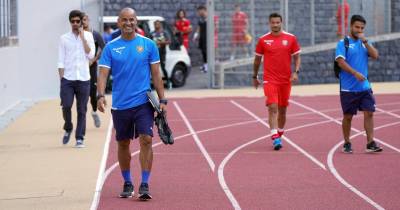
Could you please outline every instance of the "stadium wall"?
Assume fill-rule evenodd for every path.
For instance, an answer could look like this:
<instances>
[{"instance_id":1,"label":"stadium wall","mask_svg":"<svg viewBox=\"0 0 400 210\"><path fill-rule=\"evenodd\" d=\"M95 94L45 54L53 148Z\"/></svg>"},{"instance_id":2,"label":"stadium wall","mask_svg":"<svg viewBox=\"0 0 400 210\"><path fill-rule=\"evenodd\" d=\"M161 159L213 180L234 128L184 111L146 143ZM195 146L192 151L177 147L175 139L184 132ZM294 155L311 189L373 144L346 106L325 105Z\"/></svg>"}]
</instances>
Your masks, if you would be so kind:
<instances>
[{"instance_id":1,"label":"stadium wall","mask_svg":"<svg viewBox=\"0 0 400 210\"><path fill-rule=\"evenodd\" d=\"M396 81L400 81L400 63L397 61L400 56L400 39L377 42L373 45L379 50L379 59L375 61L370 59L369 64L369 78L371 82ZM333 70L333 60L335 53L335 49L302 55L302 73L299 75L300 77L301 84L335 83L339 81L334 77Z\"/></svg>"}]
</instances>

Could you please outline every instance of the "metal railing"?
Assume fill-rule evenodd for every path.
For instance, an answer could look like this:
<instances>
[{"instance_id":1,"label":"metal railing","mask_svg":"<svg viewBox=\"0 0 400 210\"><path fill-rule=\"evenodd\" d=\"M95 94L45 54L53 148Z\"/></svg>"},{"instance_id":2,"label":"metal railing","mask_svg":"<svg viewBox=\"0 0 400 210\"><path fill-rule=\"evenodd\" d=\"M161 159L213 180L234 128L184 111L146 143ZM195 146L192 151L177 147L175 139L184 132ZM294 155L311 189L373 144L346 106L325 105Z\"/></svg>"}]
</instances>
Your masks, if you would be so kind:
<instances>
[{"instance_id":1,"label":"metal railing","mask_svg":"<svg viewBox=\"0 0 400 210\"><path fill-rule=\"evenodd\" d=\"M392 28L391 17L391 0L322 0L320 1L310 0L227 0L221 1L207 0L208 18L207 24L209 33L207 39L208 43L209 79L209 87L216 88L225 88L226 74L237 75L239 81L241 74L244 80L250 77L253 68L249 65L253 62L254 49L258 38L269 31L268 21L268 17L271 13L276 12L280 13L283 18L283 29L296 35L303 49L316 45L321 46L321 44L337 42L344 35L349 31L350 19L353 14L360 14L364 16L367 21L367 26L365 32L367 36L373 36L390 33ZM233 18L236 4L240 7L240 11L247 15L247 33L251 35L252 39L250 43L243 44L241 53L238 49L238 46L234 46L233 34L234 26ZM216 15L219 21L217 25L211 23ZM217 43L214 43L214 30L217 30Z\"/></svg>"}]
</instances>

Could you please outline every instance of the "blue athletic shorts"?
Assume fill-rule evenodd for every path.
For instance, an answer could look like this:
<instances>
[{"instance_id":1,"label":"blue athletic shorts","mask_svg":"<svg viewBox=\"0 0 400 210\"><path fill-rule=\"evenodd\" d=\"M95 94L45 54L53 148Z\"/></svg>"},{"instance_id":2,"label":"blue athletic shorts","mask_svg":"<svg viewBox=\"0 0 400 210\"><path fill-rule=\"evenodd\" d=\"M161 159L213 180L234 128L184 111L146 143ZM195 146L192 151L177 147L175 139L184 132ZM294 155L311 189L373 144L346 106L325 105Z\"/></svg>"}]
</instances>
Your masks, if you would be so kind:
<instances>
[{"instance_id":1,"label":"blue athletic shorts","mask_svg":"<svg viewBox=\"0 0 400 210\"><path fill-rule=\"evenodd\" d=\"M359 92L349 92L341 91L340 94L341 104L343 112L343 114L348 114L355 115L357 114L357 110L364 111L375 112L375 99L373 95L373 93L371 89L368 90Z\"/></svg>"},{"instance_id":2,"label":"blue athletic shorts","mask_svg":"<svg viewBox=\"0 0 400 210\"><path fill-rule=\"evenodd\" d=\"M154 112L154 109L150 103L146 103L135 107L124 110L111 110L112 114L114 127L116 131L116 140L118 141L122 140L133 139L133 137L137 138L140 134L148 135L153 137Z\"/></svg>"}]
</instances>

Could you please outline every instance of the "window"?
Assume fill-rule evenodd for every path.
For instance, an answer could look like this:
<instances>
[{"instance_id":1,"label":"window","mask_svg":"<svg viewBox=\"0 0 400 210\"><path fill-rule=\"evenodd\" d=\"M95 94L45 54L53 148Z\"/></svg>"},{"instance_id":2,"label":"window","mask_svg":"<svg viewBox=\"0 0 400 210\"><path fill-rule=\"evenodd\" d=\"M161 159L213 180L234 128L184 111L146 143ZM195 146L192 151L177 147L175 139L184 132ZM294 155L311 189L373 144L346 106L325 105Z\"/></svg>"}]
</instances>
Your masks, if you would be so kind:
<instances>
[{"instance_id":1,"label":"window","mask_svg":"<svg viewBox=\"0 0 400 210\"><path fill-rule=\"evenodd\" d=\"M0 0L0 47L17 45L16 44L18 43L17 30L17 0Z\"/></svg>"}]
</instances>

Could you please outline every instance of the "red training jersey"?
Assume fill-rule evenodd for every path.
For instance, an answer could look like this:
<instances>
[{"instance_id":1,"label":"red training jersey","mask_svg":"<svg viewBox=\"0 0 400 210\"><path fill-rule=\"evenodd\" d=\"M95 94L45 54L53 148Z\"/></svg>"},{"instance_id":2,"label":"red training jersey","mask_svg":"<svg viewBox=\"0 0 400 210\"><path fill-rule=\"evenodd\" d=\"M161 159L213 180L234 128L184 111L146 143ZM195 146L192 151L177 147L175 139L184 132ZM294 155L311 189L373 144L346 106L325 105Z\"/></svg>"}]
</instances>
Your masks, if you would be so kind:
<instances>
[{"instance_id":1,"label":"red training jersey","mask_svg":"<svg viewBox=\"0 0 400 210\"><path fill-rule=\"evenodd\" d=\"M235 12L232 17L232 25L233 33L243 33L245 29L246 31L247 25L247 20L248 18L245 12L239 11L240 12Z\"/></svg>"},{"instance_id":2,"label":"red training jersey","mask_svg":"<svg viewBox=\"0 0 400 210\"><path fill-rule=\"evenodd\" d=\"M283 31L278 35L273 35L270 33L268 33L259 38L258 42L256 47L255 54L259 56L263 56L264 64L264 82L269 82L275 84L285 84L290 83L291 69L291 56L300 53L300 46L295 35Z\"/></svg>"},{"instance_id":3,"label":"red training jersey","mask_svg":"<svg viewBox=\"0 0 400 210\"><path fill-rule=\"evenodd\" d=\"M176 27L178 31L183 32L181 33L186 34L190 33L191 29L190 31L190 27L191 25L190 20L186 19L179 19L181 20L176 20L175 24L175 28Z\"/></svg>"},{"instance_id":4,"label":"red training jersey","mask_svg":"<svg viewBox=\"0 0 400 210\"><path fill-rule=\"evenodd\" d=\"M191 31L191 25L190 20L186 19L179 19L181 20L176 20L175 25L176 29L182 33L183 44L188 51L189 48L189 35Z\"/></svg>"}]
</instances>

